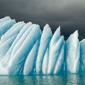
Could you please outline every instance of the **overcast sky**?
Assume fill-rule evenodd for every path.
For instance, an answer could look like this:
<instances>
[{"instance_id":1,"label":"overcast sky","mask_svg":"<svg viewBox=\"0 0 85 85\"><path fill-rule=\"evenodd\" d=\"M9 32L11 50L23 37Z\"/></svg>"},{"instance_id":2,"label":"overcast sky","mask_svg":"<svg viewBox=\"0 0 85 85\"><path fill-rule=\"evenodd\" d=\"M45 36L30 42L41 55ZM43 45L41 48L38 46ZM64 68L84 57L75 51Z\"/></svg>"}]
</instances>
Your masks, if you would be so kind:
<instances>
[{"instance_id":1,"label":"overcast sky","mask_svg":"<svg viewBox=\"0 0 85 85\"><path fill-rule=\"evenodd\" d=\"M62 28L62 33L67 36L71 34L70 33L77 29L78 29L81 36L85 36L85 0L0 0L0 17L2 17L8 15L19 20L29 21L30 20L36 23L38 23L42 25L43 24L48 23L53 27L52 30L55 30L58 25L60 25Z\"/></svg>"}]
</instances>

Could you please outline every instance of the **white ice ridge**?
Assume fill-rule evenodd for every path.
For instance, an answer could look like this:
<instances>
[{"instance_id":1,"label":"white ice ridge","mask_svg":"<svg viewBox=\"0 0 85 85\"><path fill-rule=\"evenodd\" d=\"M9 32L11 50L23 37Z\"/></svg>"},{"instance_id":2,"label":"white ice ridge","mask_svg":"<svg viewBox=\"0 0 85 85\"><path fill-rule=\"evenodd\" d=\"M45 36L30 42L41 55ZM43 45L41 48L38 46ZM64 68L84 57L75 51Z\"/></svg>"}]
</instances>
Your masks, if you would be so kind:
<instances>
[{"instance_id":1,"label":"white ice ridge","mask_svg":"<svg viewBox=\"0 0 85 85\"><path fill-rule=\"evenodd\" d=\"M61 74L65 72L70 73L74 73L85 72L85 39L84 39L79 42L78 36L79 37L78 31L76 31L72 34L70 36L65 42L64 37L63 35L61 35L60 28L61 30L60 26L58 27L54 33L53 35L51 29L51 28L47 23L44 27L42 32L38 24L34 24L31 22L25 23L24 21L18 22L17 23L15 19L11 19L9 16L3 17L5 18L0 19L0 75L50 75Z\"/></svg>"}]
</instances>

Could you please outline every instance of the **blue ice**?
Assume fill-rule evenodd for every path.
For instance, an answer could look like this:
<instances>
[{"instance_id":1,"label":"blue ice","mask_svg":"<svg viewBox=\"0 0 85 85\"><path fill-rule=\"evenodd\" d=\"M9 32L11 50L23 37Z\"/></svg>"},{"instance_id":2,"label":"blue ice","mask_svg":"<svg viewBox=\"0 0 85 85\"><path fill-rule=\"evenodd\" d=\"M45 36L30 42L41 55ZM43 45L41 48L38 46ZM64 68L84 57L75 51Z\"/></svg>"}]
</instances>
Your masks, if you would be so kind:
<instances>
[{"instance_id":1,"label":"blue ice","mask_svg":"<svg viewBox=\"0 0 85 85\"><path fill-rule=\"evenodd\" d=\"M5 17L0 19L0 75L56 75L61 73L61 75L64 71L67 73L74 73L85 72L85 39L84 39L79 42L78 36L79 37L78 31L76 31L70 35L68 39L66 40L65 40L63 35L61 35L60 25L53 34L51 30L52 28L47 24L44 26L43 31L40 29L40 25L36 24L34 24L31 22L25 23L24 21L16 22L16 20L14 19L12 19L8 16Z\"/></svg>"},{"instance_id":2,"label":"blue ice","mask_svg":"<svg viewBox=\"0 0 85 85\"><path fill-rule=\"evenodd\" d=\"M43 60L46 50L49 45L50 39L51 41L52 33L51 29L48 24L46 24L42 33L41 40L40 38L40 43L38 53L36 63L36 73L39 74L42 72L42 64Z\"/></svg>"},{"instance_id":3,"label":"blue ice","mask_svg":"<svg viewBox=\"0 0 85 85\"><path fill-rule=\"evenodd\" d=\"M0 38L9 28L10 30L10 26L11 27L17 22L15 20L9 19L8 20L0 22Z\"/></svg>"},{"instance_id":4,"label":"blue ice","mask_svg":"<svg viewBox=\"0 0 85 85\"><path fill-rule=\"evenodd\" d=\"M9 67L9 74L16 75L21 75L23 73L23 69L24 63L26 59L28 53L29 53L33 46L35 42L39 39L41 35L41 31L39 25L37 25L33 28L32 29L28 35L27 37L26 35L26 37L22 43L21 45L17 45L18 47L16 52L15 53L11 55L11 60L10 58L8 69ZM16 49L16 48L17 47L13 48ZM20 41L19 43L21 43ZM23 36L24 36L24 35L23 34ZM36 36L35 37L35 35L36 35ZM31 37L32 37L32 38L31 39ZM21 40L22 42L22 39ZM16 46L16 45L15 45L15 46Z\"/></svg>"},{"instance_id":5,"label":"blue ice","mask_svg":"<svg viewBox=\"0 0 85 85\"><path fill-rule=\"evenodd\" d=\"M49 74L53 74L54 73L54 69L57 68L54 66L58 66L56 64L58 61L61 48L64 43L64 37L62 35L59 39L54 45L50 46L49 58L48 63L48 69L47 73ZM59 62L62 63L62 62L63 61ZM58 69L59 69L59 68L58 67Z\"/></svg>"},{"instance_id":6,"label":"blue ice","mask_svg":"<svg viewBox=\"0 0 85 85\"><path fill-rule=\"evenodd\" d=\"M23 75L30 75L34 73L34 71L35 67L34 69L36 62L35 63L36 60L39 46L39 40L37 40L31 50L27 57L25 62L23 71Z\"/></svg>"},{"instance_id":7,"label":"blue ice","mask_svg":"<svg viewBox=\"0 0 85 85\"><path fill-rule=\"evenodd\" d=\"M72 34L71 34L69 38L67 39L66 44L66 68L69 73L78 73L79 72L79 68L80 60L79 61L80 57L80 45L78 37L79 35L78 36L78 31L76 31Z\"/></svg>"},{"instance_id":8,"label":"blue ice","mask_svg":"<svg viewBox=\"0 0 85 85\"><path fill-rule=\"evenodd\" d=\"M81 60L80 58L81 64L80 62L81 66L81 70L84 74L85 70L85 39L84 39L80 41L80 54Z\"/></svg>"},{"instance_id":9,"label":"blue ice","mask_svg":"<svg viewBox=\"0 0 85 85\"><path fill-rule=\"evenodd\" d=\"M64 37L60 35L60 25L55 32L50 42L49 49L49 54L48 65L47 74L53 74L54 72L53 73L55 66L55 65L57 61L57 59L59 55L60 50L64 40Z\"/></svg>"}]
</instances>

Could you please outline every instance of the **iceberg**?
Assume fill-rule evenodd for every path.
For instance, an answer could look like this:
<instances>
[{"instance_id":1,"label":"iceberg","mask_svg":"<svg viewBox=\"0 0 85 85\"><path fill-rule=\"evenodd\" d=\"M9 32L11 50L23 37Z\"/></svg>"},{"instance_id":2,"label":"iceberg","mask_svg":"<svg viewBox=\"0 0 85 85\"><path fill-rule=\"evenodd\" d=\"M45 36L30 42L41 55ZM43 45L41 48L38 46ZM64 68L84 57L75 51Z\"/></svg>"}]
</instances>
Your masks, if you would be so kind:
<instances>
[{"instance_id":1,"label":"iceberg","mask_svg":"<svg viewBox=\"0 0 85 85\"><path fill-rule=\"evenodd\" d=\"M72 34L71 34L69 38L67 39L66 44L66 70L70 73L78 73L79 71L80 59L79 61L80 57L80 44L78 38L78 31L76 31Z\"/></svg>"},{"instance_id":2,"label":"iceberg","mask_svg":"<svg viewBox=\"0 0 85 85\"><path fill-rule=\"evenodd\" d=\"M76 31L72 34L69 37L65 42L64 37L65 36L61 35L60 29L60 26L58 27L54 33L53 35L51 29L51 27L47 24L46 24L41 32L40 25L36 24L31 23L33 22L24 23L24 21L16 22L16 20L14 19L12 19L8 16L5 17L0 19L0 75L56 75L61 73L63 76L62 72L69 73L79 73L85 72L85 39L79 41L78 37L79 37L78 31Z\"/></svg>"}]
</instances>

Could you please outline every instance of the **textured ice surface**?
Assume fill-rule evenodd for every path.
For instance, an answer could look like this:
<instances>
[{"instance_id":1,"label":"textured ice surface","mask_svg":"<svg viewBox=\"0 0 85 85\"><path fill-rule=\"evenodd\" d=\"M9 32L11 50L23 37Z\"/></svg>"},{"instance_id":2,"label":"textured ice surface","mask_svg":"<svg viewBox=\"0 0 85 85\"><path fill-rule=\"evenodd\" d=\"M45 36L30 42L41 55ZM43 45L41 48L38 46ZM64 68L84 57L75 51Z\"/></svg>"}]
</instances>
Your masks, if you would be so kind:
<instances>
[{"instance_id":1,"label":"textured ice surface","mask_svg":"<svg viewBox=\"0 0 85 85\"><path fill-rule=\"evenodd\" d=\"M39 44L39 40L37 40L31 50L27 57L24 65L23 74L26 75L32 74L36 63L35 60L36 62L37 55Z\"/></svg>"},{"instance_id":2,"label":"textured ice surface","mask_svg":"<svg viewBox=\"0 0 85 85\"><path fill-rule=\"evenodd\" d=\"M80 59L79 61L80 57L80 44L78 38L78 31L75 31L74 33L70 35L70 36L66 42L66 67L68 72L73 73L78 73L79 69L79 67L80 61L79 63Z\"/></svg>"},{"instance_id":3,"label":"textured ice surface","mask_svg":"<svg viewBox=\"0 0 85 85\"><path fill-rule=\"evenodd\" d=\"M64 71L68 73L72 73L85 72L85 39L79 42L78 36L78 31L76 31L72 34L70 36L65 42L64 38L63 34L62 36L60 30L60 26L58 27L54 33L53 35L51 29L51 28L47 23L44 27L42 32L38 24L32 24L31 22L25 23L23 21L19 22L16 22L13 18L12 20L9 16L3 17L5 18L0 19L0 75L51 75L63 73Z\"/></svg>"},{"instance_id":4,"label":"textured ice surface","mask_svg":"<svg viewBox=\"0 0 85 85\"><path fill-rule=\"evenodd\" d=\"M40 37L41 35L40 27L37 25L33 28L32 29L26 37L20 46L20 44L19 45L17 45L18 48L16 49L16 47L14 49L18 50L14 54L12 53L10 61L9 61L9 72L10 74L14 74L14 75L17 74L18 75L18 74L22 74L25 60L25 62L27 55L30 51L31 50L34 44ZM21 42L18 42L18 43L21 43ZM24 35L22 36L23 37ZM35 36L35 35L37 35ZM28 30L27 31L28 31ZM31 37L32 37L32 38ZM22 41L22 40L21 40ZM16 46L16 45L15 46Z\"/></svg>"},{"instance_id":5,"label":"textured ice surface","mask_svg":"<svg viewBox=\"0 0 85 85\"><path fill-rule=\"evenodd\" d=\"M11 18L8 16L5 17L0 19L0 23L6 21L6 20L10 20Z\"/></svg>"},{"instance_id":6,"label":"textured ice surface","mask_svg":"<svg viewBox=\"0 0 85 85\"><path fill-rule=\"evenodd\" d=\"M53 74L53 72L55 68L55 66L59 57L59 53L60 55L61 48L64 43L64 37L62 35L59 39L54 45L50 46L49 58L48 67L48 72L46 73L51 74ZM61 68L60 66L58 69ZM62 63L61 61L60 63Z\"/></svg>"},{"instance_id":7,"label":"textured ice surface","mask_svg":"<svg viewBox=\"0 0 85 85\"><path fill-rule=\"evenodd\" d=\"M59 55L57 59L53 73L54 74L59 74L57 73L62 72L63 67L64 68L63 64L64 66L64 45L65 45L63 40L63 44L59 53Z\"/></svg>"},{"instance_id":8,"label":"textured ice surface","mask_svg":"<svg viewBox=\"0 0 85 85\"><path fill-rule=\"evenodd\" d=\"M42 68L42 73L46 75L47 75L48 64L49 54L49 46L46 51L43 59Z\"/></svg>"},{"instance_id":9,"label":"textured ice surface","mask_svg":"<svg viewBox=\"0 0 85 85\"><path fill-rule=\"evenodd\" d=\"M85 72L85 39L84 39L80 41L80 54L81 60L80 58L81 64L81 71L84 72Z\"/></svg>"},{"instance_id":10,"label":"textured ice surface","mask_svg":"<svg viewBox=\"0 0 85 85\"><path fill-rule=\"evenodd\" d=\"M62 44L63 40L63 37L60 37L60 27L58 27L58 28L55 32L50 42L49 49L49 54L48 65L47 74L53 74L53 73L55 66L56 61L59 54L60 48Z\"/></svg>"},{"instance_id":11,"label":"textured ice surface","mask_svg":"<svg viewBox=\"0 0 85 85\"><path fill-rule=\"evenodd\" d=\"M45 25L44 29L42 33L41 40L40 38L40 43L38 53L36 63L36 73L39 74L41 72L42 68L42 64L43 60L46 50L49 45L50 40L52 36L52 33L50 28L49 25Z\"/></svg>"},{"instance_id":12,"label":"textured ice surface","mask_svg":"<svg viewBox=\"0 0 85 85\"><path fill-rule=\"evenodd\" d=\"M0 22L0 36L1 36L12 26L14 26L12 25L16 23L15 20L8 19L8 20Z\"/></svg>"}]
</instances>

